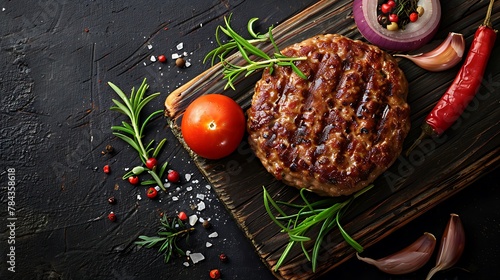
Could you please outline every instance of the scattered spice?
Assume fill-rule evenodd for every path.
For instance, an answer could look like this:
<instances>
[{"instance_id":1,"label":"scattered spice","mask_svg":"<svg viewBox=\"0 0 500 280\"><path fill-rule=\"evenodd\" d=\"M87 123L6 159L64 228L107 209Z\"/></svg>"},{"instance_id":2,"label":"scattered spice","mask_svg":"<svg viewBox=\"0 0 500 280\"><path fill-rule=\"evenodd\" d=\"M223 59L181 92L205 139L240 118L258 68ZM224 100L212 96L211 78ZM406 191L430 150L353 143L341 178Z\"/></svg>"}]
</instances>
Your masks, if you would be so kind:
<instances>
[{"instance_id":1,"label":"scattered spice","mask_svg":"<svg viewBox=\"0 0 500 280\"><path fill-rule=\"evenodd\" d=\"M153 187L149 187L146 193L146 194L148 198L152 199L156 198L156 197L158 193L158 191Z\"/></svg>"},{"instance_id":2,"label":"scattered spice","mask_svg":"<svg viewBox=\"0 0 500 280\"><path fill-rule=\"evenodd\" d=\"M105 165L103 168L103 172L107 174L111 173L110 172L110 168L109 165Z\"/></svg>"},{"instance_id":3,"label":"scattered spice","mask_svg":"<svg viewBox=\"0 0 500 280\"><path fill-rule=\"evenodd\" d=\"M162 54L163 55L159 55L158 57L158 61L162 63L165 63L167 61L166 56Z\"/></svg>"},{"instance_id":4,"label":"scattered spice","mask_svg":"<svg viewBox=\"0 0 500 280\"><path fill-rule=\"evenodd\" d=\"M222 262L227 262L228 260L228 258L226 254L222 253L219 255L219 260Z\"/></svg>"},{"instance_id":5,"label":"scattered spice","mask_svg":"<svg viewBox=\"0 0 500 280\"><path fill-rule=\"evenodd\" d=\"M187 214L184 212L182 211L178 213L178 218L182 221L186 221L188 218Z\"/></svg>"},{"instance_id":6,"label":"scattered spice","mask_svg":"<svg viewBox=\"0 0 500 280\"><path fill-rule=\"evenodd\" d=\"M114 212L110 212L108 215L108 219L113 222L117 221L116 220L116 214Z\"/></svg>"},{"instance_id":7,"label":"scattered spice","mask_svg":"<svg viewBox=\"0 0 500 280\"><path fill-rule=\"evenodd\" d=\"M176 59L175 63L177 67L181 68L185 66L186 62L184 59L185 58L180 57Z\"/></svg>"},{"instance_id":8,"label":"scattered spice","mask_svg":"<svg viewBox=\"0 0 500 280\"><path fill-rule=\"evenodd\" d=\"M116 200L114 196L112 196L107 199L108 203L113 205L116 204Z\"/></svg>"},{"instance_id":9,"label":"scattered spice","mask_svg":"<svg viewBox=\"0 0 500 280\"><path fill-rule=\"evenodd\" d=\"M148 158L146 162L146 166L147 168L152 170L152 169L156 167L157 163L157 162L156 158L152 157L150 158Z\"/></svg>"},{"instance_id":10,"label":"scattered spice","mask_svg":"<svg viewBox=\"0 0 500 280\"><path fill-rule=\"evenodd\" d=\"M128 179L129 183L133 185L137 185L139 182L139 177L137 176L130 176Z\"/></svg>"},{"instance_id":11,"label":"scattered spice","mask_svg":"<svg viewBox=\"0 0 500 280\"><path fill-rule=\"evenodd\" d=\"M208 220L204 220L202 224L202 226L206 229L210 229L212 225L211 224Z\"/></svg>"},{"instance_id":12,"label":"scattered spice","mask_svg":"<svg viewBox=\"0 0 500 280\"><path fill-rule=\"evenodd\" d=\"M176 170L171 170L170 172L169 170L167 177L168 181L174 183L178 183L180 180L180 176L179 172L175 171Z\"/></svg>"},{"instance_id":13,"label":"scattered spice","mask_svg":"<svg viewBox=\"0 0 500 280\"><path fill-rule=\"evenodd\" d=\"M211 279L220 279L221 275L220 271L218 270L220 269L212 269L209 274Z\"/></svg>"},{"instance_id":14,"label":"scattered spice","mask_svg":"<svg viewBox=\"0 0 500 280\"><path fill-rule=\"evenodd\" d=\"M114 151L114 147L112 145L108 144L105 148L108 153L113 153Z\"/></svg>"}]
</instances>

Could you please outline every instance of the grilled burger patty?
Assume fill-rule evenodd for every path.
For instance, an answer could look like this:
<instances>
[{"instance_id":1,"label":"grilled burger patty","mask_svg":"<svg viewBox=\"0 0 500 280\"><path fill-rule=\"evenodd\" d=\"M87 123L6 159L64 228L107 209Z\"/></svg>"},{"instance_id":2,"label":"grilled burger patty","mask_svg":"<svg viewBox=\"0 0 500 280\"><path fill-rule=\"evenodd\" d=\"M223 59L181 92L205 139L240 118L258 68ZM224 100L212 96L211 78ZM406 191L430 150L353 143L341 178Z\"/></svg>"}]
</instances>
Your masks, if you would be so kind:
<instances>
[{"instance_id":1,"label":"grilled burger patty","mask_svg":"<svg viewBox=\"0 0 500 280\"><path fill-rule=\"evenodd\" d=\"M401 152L403 142L410 128L410 110L406 100L408 89L408 84L403 72L391 56L374 46L338 35L328 34L314 37L286 48L282 52L285 56L297 57L306 56L307 60L296 62L297 66L309 79L302 79L288 67L274 67L272 74L266 69L256 85L251 107L248 111L247 129L249 133L249 142L256 155L268 171L285 184L299 188L305 188L321 195L333 196L348 195L361 189L369 184L392 164Z\"/></svg>"}]
</instances>

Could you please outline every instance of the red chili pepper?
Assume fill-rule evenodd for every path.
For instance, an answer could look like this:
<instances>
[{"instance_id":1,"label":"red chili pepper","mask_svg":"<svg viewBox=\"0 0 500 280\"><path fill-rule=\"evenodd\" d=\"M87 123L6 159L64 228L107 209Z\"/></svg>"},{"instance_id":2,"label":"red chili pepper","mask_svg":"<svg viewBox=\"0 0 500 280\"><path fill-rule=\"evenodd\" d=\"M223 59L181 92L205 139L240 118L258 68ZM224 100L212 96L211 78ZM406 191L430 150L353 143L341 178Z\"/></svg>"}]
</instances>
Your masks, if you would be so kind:
<instances>
[{"instance_id":1,"label":"red chili pepper","mask_svg":"<svg viewBox=\"0 0 500 280\"><path fill-rule=\"evenodd\" d=\"M428 116L426 117L425 122L422 126L422 133L416 141L409 149L406 154L408 155L421 141L424 137L441 135L445 131L458 119L480 88L485 69L495 42L496 36L496 30L492 28L491 21L491 13L493 6L494 0L490 0L490 2L484 23L477 29L469 51L465 60L455 79L448 89L435 106Z\"/></svg>"}]
</instances>

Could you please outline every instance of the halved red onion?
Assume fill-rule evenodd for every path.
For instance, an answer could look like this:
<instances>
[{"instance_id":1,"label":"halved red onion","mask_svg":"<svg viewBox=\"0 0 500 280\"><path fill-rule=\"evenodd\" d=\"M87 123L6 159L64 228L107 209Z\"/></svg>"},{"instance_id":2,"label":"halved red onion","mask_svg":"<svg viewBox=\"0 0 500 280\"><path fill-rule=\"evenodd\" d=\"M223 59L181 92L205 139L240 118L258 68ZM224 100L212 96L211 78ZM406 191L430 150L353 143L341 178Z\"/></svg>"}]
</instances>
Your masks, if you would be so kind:
<instances>
[{"instance_id":1,"label":"halved red onion","mask_svg":"<svg viewBox=\"0 0 500 280\"><path fill-rule=\"evenodd\" d=\"M410 51L415 50L423 46L431 40L437 31L441 17L441 8L439 0L420 0L418 5L424 7L424 13L417 21L407 24L404 29L394 31L390 31L379 24L377 18L378 0L354 0L353 5L353 16L359 31L369 42L385 50L398 51Z\"/></svg>"}]
</instances>

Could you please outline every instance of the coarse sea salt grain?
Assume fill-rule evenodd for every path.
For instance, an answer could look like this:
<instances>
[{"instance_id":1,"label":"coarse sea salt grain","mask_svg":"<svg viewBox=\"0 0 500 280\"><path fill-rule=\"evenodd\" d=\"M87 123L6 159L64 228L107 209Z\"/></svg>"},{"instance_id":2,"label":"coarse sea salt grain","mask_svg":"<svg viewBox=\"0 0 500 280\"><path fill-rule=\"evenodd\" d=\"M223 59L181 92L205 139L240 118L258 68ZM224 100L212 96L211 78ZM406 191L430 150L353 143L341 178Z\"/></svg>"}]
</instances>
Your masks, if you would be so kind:
<instances>
[{"instance_id":1,"label":"coarse sea salt grain","mask_svg":"<svg viewBox=\"0 0 500 280\"><path fill-rule=\"evenodd\" d=\"M200 253L193 253L189 254L189 256L191 260L193 263L194 264L195 264L205 259L204 255Z\"/></svg>"},{"instance_id":2,"label":"coarse sea salt grain","mask_svg":"<svg viewBox=\"0 0 500 280\"><path fill-rule=\"evenodd\" d=\"M218 233L216 232L214 232L208 235L209 238L214 238L218 237Z\"/></svg>"},{"instance_id":3,"label":"coarse sea salt grain","mask_svg":"<svg viewBox=\"0 0 500 280\"><path fill-rule=\"evenodd\" d=\"M198 203L197 206L198 211L201 211L205 209L205 203L202 201Z\"/></svg>"},{"instance_id":4,"label":"coarse sea salt grain","mask_svg":"<svg viewBox=\"0 0 500 280\"><path fill-rule=\"evenodd\" d=\"M189 216L189 224L192 226L194 226L196 223L198 219L197 215L193 215Z\"/></svg>"},{"instance_id":5,"label":"coarse sea salt grain","mask_svg":"<svg viewBox=\"0 0 500 280\"><path fill-rule=\"evenodd\" d=\"M189 191L187 192L192 191L193 188L191 186L187 186L189 187L186 187L186 191Z\"/></svg>"},{"instance_id":6,"label":"coarse sea salt grain","mask_svg":"<svg viewBox=\"0 0 500 280\"><path fill-rule=\"evenodd\" d=\"M183 264L185 267L189 267L190 264L187 262L183 262Z\"/></svg>"},{"instance_id":7,"label":"coarse sea salt grain","mask_svg":"<svg viewBox=\"0 0 500 280\"><path fill-rule=\"evenodd\" d=\"M147 49L152 49L154 47L150 44L149 43L147 47L149 48Z\"/></svg>"},{"instance_id":8,"label":"coarse sea salt grain","mask_svg":"<svg viewBox=\"0 0 500 280\"><path fill-rule=\"evenodd\" d=\"M180 55L176 53L173 53L171 56L172 59L174 60L180 57Z\"/></svg>"},{"instance_id":9,"label":"coarse sea salt grain","mask_svg":"<svg viewBox=\"0 0 500 280\"><path fill-rule=\"evenodd\" d=\"M184 66L186 67L186 68L191 66L191 65L190 61L186 61Z\"/></svg>"},{"instance_id":10,"label":"coarse sea salt grain","mask_svg":"<svg viewBox=\"0 0 500 280\"><path fill-rule=\"evenodd\" d=\"M151 55L150 60L150 61L155 62L156 61L156 57L153 55Z\"/></svg>"},{"instance_id":11,"label":"coarse sea salt grain","mask_svg":"<svg viewBox=\"0 0 500 280\"><path fill-rule=\"evenodd\" d=\"M197 198L202 200L205 199L205 195L203 194L197 194L196 197Z\"/></svg>"},{"instance_id":12,"label":"coarse sea salt grain","mask_svg":"<svg viewBox=\"0 0 500 280\"><path fill-rule=\"evenodd\" d=\"M206 185L205 187L210 190L211 188L211 186L210 185Z\"/></svg>"},{"instance_id":13,"label":"coarse sea salt grain","mask_svg":"<svg viewBox=\"0 0 500 280\"><path fill-rule=\"evenodd\" d=\"M177 196L173 196L172 199L174 201L178 201L179 199Z\"/></svg>"},{"instance_id":14,"label":"coarse sea salt grain","mask_svg":"<svg viewBox=\"0 0 500 280\"><path fill-rule=\"evenodd\" d=\"M188 174L185 174L185 177L186 181L190 181L192 176L190 173L186 173Z\"/></svg>"},{"instance_id":15,"label":"coarse sea salt grain","mask_svg":"<svg viewBox=\"0 0 500 280\"><path fill-rule=\"evenodd\" d=\"M208 242L206 242L206 247L208 248L212 246L212 243Z\"/></svg>"},{"instance_id":16,"label":"coarse sea salt grain","mask_svg":"<svg viewBox=\"0 0 500 280\"><path fill-rule=\"evenodd\" d=\"M183 43L182 42L180 43L176 46L177 50L182 50L183 48Z\"/></svg>"},{"instance_id":17,"label":"coarse sea salt grain","mask_svg":"<svg viewBox=\"0 0 500 280\"><path fill-rule=\"evenodd\" d=\"M137 200L141 200L142 198L140 194L137 195Z\"/></svg>"}]
</instances>

